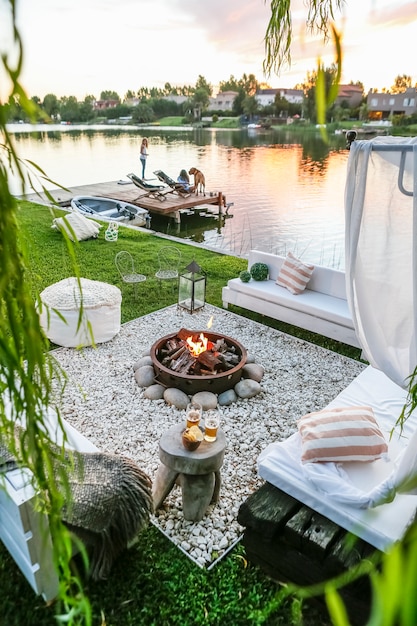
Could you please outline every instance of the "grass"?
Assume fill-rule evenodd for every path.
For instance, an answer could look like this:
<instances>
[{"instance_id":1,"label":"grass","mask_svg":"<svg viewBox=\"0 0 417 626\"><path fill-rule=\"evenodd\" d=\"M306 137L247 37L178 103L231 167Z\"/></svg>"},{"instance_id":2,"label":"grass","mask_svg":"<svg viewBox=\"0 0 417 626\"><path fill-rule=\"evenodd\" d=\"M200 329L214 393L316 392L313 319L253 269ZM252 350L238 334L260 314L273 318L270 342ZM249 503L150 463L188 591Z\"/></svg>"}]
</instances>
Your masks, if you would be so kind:
<instances>
[{"instance_id":1,"label":"grass","mask_svg":"<svg viewBox=\"0 0 417 626\"><path fill-rule=\"evenodd\" d=\"M211 571L200 570L155 528L151 526L139 536L137 543L118 560L108 580L100 583L87 582L86 587L92 606L94 626L186 626L232 624L236 626L253 626L263 624L267 626L324 626L330 624L321 607L311 603L303 606L297 597L276 600L283 587L270 579L257 567L247 562L243 546L239 545ZM97 240L85 241L75 246L75 253L81 276L114 284L122 289L122 323L177 302L172 288L162 288L154 276L157 266L157 249L168 241L152 233L120 228L118 242L106 242L102 233ZM21 235L28 249L30 273L38 291L72 274L69 257L61 234L50 228L52 215L47 207L22 201L18 218ZM8 626L44 626L55 623L56 606L46 606L42 599L34 595L25 579L4 547L0 545L0 611L2 622ZM247 266L247 261L181 243L176 244L182 253L184 267L194 258L207 274L207 302L221 308L221 288ZM138 298L134 300L133 289L128 285L122 285L114 263L115 254L122 249L130 251L135 258L137 269L149 278L138 287ZM351 357L360 358L358 350L265 318L235 309L239 313Z\"/></svg>"},{"instance_id":2,"label":"grass","mask_svg":"<svg viewBox=\"0 0 417 626\"><path fill-rule=\"evenodd\" d=\"M190 125L184 123L184 116L167 116L157 120L157 121L148 125L155 126L179 126Z\"/></svg>"},{"instance_id":3,"label":"grass","mask_svg":"<svg viewBox=\"0 0 417 626\"><path fill-rule=\"evenodd\" d=\"M150 125L163 126L177 127L186 126L190 126L190 123L184 123L184 116L168 116L158 120L158 121ZM210 122L210 128L229 128L233 129L240 128L239 117L228 117L223 119L216 122ZM208 114L206 117L210 117Z\"/></svg>"}]
</instances>

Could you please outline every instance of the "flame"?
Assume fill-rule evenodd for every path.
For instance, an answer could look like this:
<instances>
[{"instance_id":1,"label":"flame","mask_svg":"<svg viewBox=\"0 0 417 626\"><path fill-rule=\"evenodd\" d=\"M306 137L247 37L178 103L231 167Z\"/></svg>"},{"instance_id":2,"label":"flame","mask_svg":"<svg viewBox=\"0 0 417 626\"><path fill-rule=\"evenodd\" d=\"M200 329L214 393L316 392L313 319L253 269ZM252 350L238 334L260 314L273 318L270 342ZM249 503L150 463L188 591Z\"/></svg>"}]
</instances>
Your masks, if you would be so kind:
<instances>
[{"instance_id":1,"label":"flame","mask_svg":"<svg viewBox=\"0 0 417 626\"><path fill-rule=\"evenodd\" d=\"M194 342L193 343L192 336L190 336L186 339L187 345L188 343L188 348L191 354L196 357L200 355L203 352L207 350L208 339L202 332L200 335L200 341Z\"/></svg>"}]
</instances>

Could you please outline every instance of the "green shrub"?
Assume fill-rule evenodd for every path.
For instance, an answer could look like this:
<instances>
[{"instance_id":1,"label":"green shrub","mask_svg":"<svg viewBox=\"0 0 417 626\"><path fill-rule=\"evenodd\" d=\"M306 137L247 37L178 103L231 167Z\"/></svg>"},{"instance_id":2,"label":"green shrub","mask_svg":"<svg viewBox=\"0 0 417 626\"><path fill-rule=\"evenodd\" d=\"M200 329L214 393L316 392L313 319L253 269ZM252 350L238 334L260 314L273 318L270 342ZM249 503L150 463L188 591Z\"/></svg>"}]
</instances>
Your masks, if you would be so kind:
<instances>
[{"instance_id":1,"label":"green shrub","mask_svg":"<svg viewBox=\"0 0 417 626\"><path fill-rule=\"evenodd\" d=\"M251 273L247 270L243 270L240 274L239 276L241 281L245 283L249 282L251 279Z\"/></svg>"},{"instance_id":2,"label":"green shrub","mask_svg":"<svg viewBox=\"0 0 417 626\"><path fill-rule=\"evenodd\" d=\"M253 279L259 281L267 280L269 274L269 270L267 265L264 263L256 262L258 263L253 264L250 269L250 273Z\"/></svg>"}]
</instances>

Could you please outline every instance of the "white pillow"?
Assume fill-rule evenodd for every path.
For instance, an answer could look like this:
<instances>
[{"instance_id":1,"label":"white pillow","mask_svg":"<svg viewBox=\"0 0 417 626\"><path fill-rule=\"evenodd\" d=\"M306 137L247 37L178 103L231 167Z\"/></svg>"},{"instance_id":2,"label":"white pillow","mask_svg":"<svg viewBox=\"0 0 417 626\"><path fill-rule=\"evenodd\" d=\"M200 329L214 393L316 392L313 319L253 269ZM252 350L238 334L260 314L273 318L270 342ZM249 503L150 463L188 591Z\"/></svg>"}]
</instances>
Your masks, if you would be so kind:
<instances>
[{"instance_id":1,"label":"white pillow","mask_svg":"<svg viewBox=\"0 0 417 626\"><path fill-rule=\"evenodd\" d=\"M91 238L96 238L98 235L102 225L95 221L87 219L81 214L77 212L72 212L62 217L53 219L52 227L66 233L71 241L82 241Z\"/></svg>"},{"instance_id":2,"label":"white pillow","mask_svg":"<svg viewBox=\"0 0 417 626\"><path fill-rule=\"evenodd\" d=\"M354 407L331 408L305 415L297 423L302 442L302 462L340 462L355 461L370 462L387 454L388 447L383 435L379 428L374 416L372 408L368 406L352 406Z\"/></svg>"},{"instance_id":3,"label":"white pillow","mask_svg":"<svg viewBox=\"0 0 417 626\"><path fill-rule=\"evenodd\" d=\"M290 252L289 252L280 269L280 271L275 284L277 284L288 289L292 294L297 295L304 291L309 281L314 270L314 265L309 265L304 263L298 259Z\"/></svg>"}]
</instances>

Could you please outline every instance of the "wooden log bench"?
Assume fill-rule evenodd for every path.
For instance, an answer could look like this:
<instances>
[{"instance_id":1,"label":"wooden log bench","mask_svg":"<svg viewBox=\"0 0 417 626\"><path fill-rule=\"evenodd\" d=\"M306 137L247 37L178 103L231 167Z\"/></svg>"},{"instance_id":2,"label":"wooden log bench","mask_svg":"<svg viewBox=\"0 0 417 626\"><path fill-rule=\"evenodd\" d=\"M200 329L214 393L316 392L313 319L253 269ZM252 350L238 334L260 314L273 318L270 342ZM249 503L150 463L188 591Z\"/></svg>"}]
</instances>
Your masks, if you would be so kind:
<instances>
[{"instance_id":1,"label":"wooden log bench","mask_svg":"<svg viewBox=\"0 0 417 626\"><path fill-rule=\"evenodd\" d=\"M245 527L243 541L248 559L259 567L274 580L293 583L304 586L319 583L341 574L375 553L375 548L361 539L356 539L352 545L352 539L344 529L269 483L265 483L241 505L238 516L239 523ZM351 623L360 626L366 623L369 616L371 601L371 593L369 581L365 576L343 587L341 594L349 614Z\"/></svg>"},{"instance_id":2,"label":"wooden log bench","mask_svg":"<svg viewBox=\"0 0 417 626\"><path fill-rule=\"evenodd\" d=\"M360 347L355 331L346 296L345 272L338 270L316 265L306 289L300 294L294 295L285 288L276 284L276 280L285 257L251 249L248 260L248 270L256 263L265 263L269 270L269 279L261 281L253 280L244 283L239 277L230 280L222 290L223 307L227 308L231 304L307 330L355 347Z\"/></svg>"}]
</instances>

